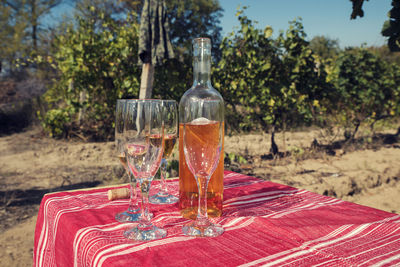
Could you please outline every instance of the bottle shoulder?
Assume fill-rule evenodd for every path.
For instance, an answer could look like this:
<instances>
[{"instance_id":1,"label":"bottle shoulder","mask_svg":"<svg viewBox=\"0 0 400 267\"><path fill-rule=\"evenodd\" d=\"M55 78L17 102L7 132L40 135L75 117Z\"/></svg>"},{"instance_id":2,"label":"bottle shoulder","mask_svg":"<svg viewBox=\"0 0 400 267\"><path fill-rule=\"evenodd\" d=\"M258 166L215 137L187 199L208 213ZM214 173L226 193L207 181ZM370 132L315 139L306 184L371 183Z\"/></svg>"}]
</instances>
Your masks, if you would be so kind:
<instances>
[{"instance_id":1,"label":"bottle shoulder","mask_svg":"<svg viewBox=\"0 0 400 267\"><path fill-rule=\"evenodd\" d=\"M179 106L183 104L189 100L203 99L224 101L220 93L215 89L211 86L197 85L196 86L192 86L190 89L185 92L181 98Z\"/></svg>"}]
</instances>

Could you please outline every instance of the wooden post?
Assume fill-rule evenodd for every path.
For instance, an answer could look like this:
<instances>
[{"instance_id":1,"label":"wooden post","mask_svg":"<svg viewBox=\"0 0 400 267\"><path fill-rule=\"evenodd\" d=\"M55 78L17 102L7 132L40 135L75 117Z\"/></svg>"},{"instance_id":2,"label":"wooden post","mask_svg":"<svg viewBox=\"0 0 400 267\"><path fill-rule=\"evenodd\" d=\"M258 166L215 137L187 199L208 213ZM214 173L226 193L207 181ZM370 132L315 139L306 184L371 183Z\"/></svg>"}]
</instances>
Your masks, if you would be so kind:
<instances>
[{"instance_id":1,"label":"wooden post","mask_svg":"<svg viewBox=\"0 0 400 267\"><path fill-rule=\"evenodd\" d=\"M155 66L150 63L144 63L142 66L141 82L140 85L139 99L150 99L152 95L152 90L154 78L154 67Z\"/></svg>"}]
</instances>

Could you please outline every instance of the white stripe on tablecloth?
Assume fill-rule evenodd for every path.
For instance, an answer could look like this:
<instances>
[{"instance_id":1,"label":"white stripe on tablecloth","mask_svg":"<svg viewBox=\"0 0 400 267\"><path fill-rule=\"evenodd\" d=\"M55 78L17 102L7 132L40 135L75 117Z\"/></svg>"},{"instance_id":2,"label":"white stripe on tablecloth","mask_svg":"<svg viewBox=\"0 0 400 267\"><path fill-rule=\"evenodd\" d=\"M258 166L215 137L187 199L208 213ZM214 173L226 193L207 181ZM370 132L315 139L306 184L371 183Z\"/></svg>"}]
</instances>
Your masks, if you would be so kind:
<instances>
[{"instance_id":1,"label":"white stripe on tablecloth","mask_svg":"<svg viewBox=\"0 0 400 267\"><path fill-rule=\"evenodd\" d=\"M395 237L400 237L400 234L393 235L391 235L397 231L399 231L399 227L395 227L391 232L386 234L386 235L381 237L377 239L372 240L371 239L369 243L373 243L377 244L379 243L383 243L382 245L378 246L376 246L372 248L350 256L345 259L349 259L358 256L362 254L369 253L369 252L380 248L386 246L390 245L392 243L396 242L400 242L400 239L396 239L390 242L387 242L388 239L392 239ZM359 264L362 264L360 261ZM364 245L366 244L365 242Z\"/></svg>"},{"instance_id":2,"label":"white stripe on tablecloth","mask_svg":"<svg viewBox=\"0 0 400 267\"><path fill-rule=\"evenodd\" d=\"M104 195L107 193L105 192L101 192L99 193L95 193L87 195L80 195L61 197L53 199L48 203L45 204L49 205L51 201L59 200L60 201L64 201L67 199L72 199L77 201L70 202L68 203L70 207L73 203L79 202L79 198L83 197L86 201L86 202L92 198L97 201L100 195ZM84 205L86 206L76 207L72 208L68 210L59 211L56 216L55 219L55 224L53 221L53 233L56 234L56 229L58 226L58 222L61 215L66 213L69 212L75 212L90 208L94 208L90 205ZM258 200L253 198L255 197L253 196L252 195L253 200L248 201L244 201L236 203L231 203L231 205L240 204L250 204ZM97 208L101 208L105 206L110 205L109 202L107 202L100 206L97 206ZM296 193L301 194L305 192L306 191L299 191ZM46 237L47 235L48 230L46 227ZM272 193L270 192L266 192L267 195ZM115 205L120 205L120 203L115 203ZM50 226L50 221L48 224L49 228ZM261 192L260 196L264 195ZM257 201L263 201L261 200L263 199L259 200ZM45 244L46 248L47 244ZM43 253L42 256L43 258Z\"/></svg>"},{"instance_id":3,"label":"white stripe on tablecloth","mask_svg":"<svg viewBox=\"0 0 400 267\"><path fill-rule=\"evenodd\" d=\"M325 246L330 245L345 239L350 238L357 234L363 230L367 227L366 225L362 225L349 233L341 237L337 238L333 240L318 244L317 244L306 249L302 246L299 247L293 250L294 253L292 253L282 258L276 260L272 262L267 263L268 266L278 265L281 264L287 260L295 257L299 257L304 255L307 254L315 249ZM295 253L296 250L301 250L296 252ZM247 265L250 266L252 265Z\"/></svg>"},{"instance_id":4,"label":"white stripe on tablecloth","mask_svg":"<svg viewBox=\"0 0 400 267\"><path fill-rule=\"evenodd\" d=\"M359 264L366 265L364 264L369 265L367 263L374 260L378 258L381 258L389 254L391 254L395 251L392 250L387 253L383 254L381 254L373 258L369 258L369 259ZM400 242L400 240L398 239L396 240L393 241L395 242ZM397 227L396 230L399 230L400 228L400 227ZM400 247L398 250L394 250L396 251L400 251ZM400 215L399 215L395 217L400 217ZM393 237L391 236L387 237L389 238ZM398 221L394 222L397 223L397 222ZM393 260L395 260L394 258Z\"/></svg>"},{"instance_id":5,"label":"white stripe on tablecloth","mask_svg":"<svg viewBox=\"0 0 400 267\"><path fill-rule=\"evenodd\" d=\"M108 206L119 205L115 203L105 202L103 204L99 205L95 205L92 203L84 205L80 207L79 206L73 207L69 209L65 209L59 210L56 214L55 219L53 224L53 228L54 238L55 238L59 224L59 221L62 215L69 213L72 213L89 209L100 209L106 206ZM105 198L106 196L106 192L102 192L101 194L99 193L91 194L91 197L93 197L93 200L99 200L100 195L104 195ZM76 201L72 203L81 203L78 201ZM86 201L90 199L85 197Z\"/></svg>"},{"instance_id":6,"label":"white stripe on tablecloth","mask_svg":"<svg viewBox=\"0 0 400 267\"><path fill-rule=\"evenodd\" d=\"M113 224L108 227L96 226L89 226L83 229L79 230L75 236L74 241L74 248L75 260L74 265L77 266L79 265L78 259L77 250L80 250L80 255L84 254L83 258L84 260L86 252L91 249L86 247L88 243L93 244L97 243L91 239L85 240L86 245L82 244L84 238L93 232L98 230L105 231L113 231L115 227ZM236 218L225 223L224 227L226 231L234 230L240 227L246 227L254 221L254 218L250 218L240 217L241 218ZM181 216L174 216L170 216L171 212L166 212L168 213L161 214L157 216L159 218L153 218L160 221L166 219L177 218L181 218ZM111 251L118 250L122 248L125 248L124 244L120 245L111 245L106 251ZM131 223L122 224L121 228L131 225ZM105 238L97 236L99 242ZM126 247L132 246L132 243L127 243ZM178 215L180 212L172 212L172 214ZM245 221L239 225L235 225L242 221ZM176 224L182 224L185 222L183 221ZM136 252L141 249L135 249ZM126 254L125 252L121 252L122 254ZM106 252L99 252L103 254Z\"/></svg>"},{"instance_id":7,"label":"white stripe on tablecloth","mask_svg":"<svg viewBox=\"0 0 400 267\"><path fill-rule=\"evenodd\" d=\"M239 225L231 227L232 228L225 228L225 224L224 227L225 231L229 231L238 229L248 226L252 224L256 218L257 217L250 217L246 219L246 221Z\"/></svg>"},{"instance_id":8,"label":"white stripe on tablecloth","mask_svg":"<svg viewBox=\"0 0 400 267\"><path fill-rule=\"evenodd\" d=\"M246 218L242 217L238 217L238 218L231 220L223 225L225 228L230 227L232 227L244 219Z\"/></svg>"},{"instance_id":9,"label":"white stripe on tablecloth","mask_svg":"<svg viewBox=\"0 0 400 267\"><path fill-rule=\"evenodd\" d=\"M224 182L227 183L229 179L230 180L236 180L235 178L239 177L244 178L255 178L250 181L240 181L239 183L231 184L224 184L224 189L228 189L233 188L245 186L253 184L262 183L266 182L268 181L258 178L251 177L236 173L229 173L231 174L224 175Z\"/></svg>"},{"instance_id":10,"label":"white stripe on tablecloth","mask_svg":"<svg viewBox=\"0 0 400 267\"><path fill-rule=\"evenodd\" d=\"M100 233L96 231L90 231L81 243L84 243L80 247L75 249L79 252L80 257L78 262L82 262L77 266L87 266L88 261L98 252L96 251L102 250L108 247L126 243L126 240L124 236L120 234L118 234L114 231L101 231ZM132 227L132 225L129 226L129 222L128 225L126 224L123 226L126 228ZM109 241L112 240L112 243Z\"/></svg>"},{"instance_id":11,"label":"white stripe on tablecloth","mask_svg":"<svg viewBox=\"0 0 400 267\"><path fill-rule=\"evenodd\" d=\"M366 236L370 233L374 231L376 231L381 227L385 225L381 223L383 223L389 221L392 219L394 219L399 216L395 216L395 217L388 218L378 221L361 225L350 233L343 236L332 241L318 244L314 245L306 250L310 252L316 249L327 246L327 245L334 246L341 245L347 242L352 242L357 239L362 238ZM345 241L339 244L333 245L335 243L340 242L346 239L354 237L357 234L368 228L370 226L372 226L375 225L372 229L365 233L353 239ZM286 257L287 258L292 258L293 256L294 255ZM268 265L273 264L274 264L274 262L272 263L268 263ZM296 259L295 261L299 260L300 259Z\"/></svg>"},{"instance_id":12,"label":"white stripe on tablecloth","mask_svg":"<svg viewBox=\"0 0 400 267\"><path fill-rule=\"evenodd\" d=\"M286 194L285 193L281 194L274 194L273 196L265 197L260 198L262 197L260 196L266 196L271 195L267 192L266 192L258 194L256 198L252 197L251 198L250 200L245 200L233 202L223 206L227 209L228 209L232 207L242 205L240 206L245 206L248 204L265 201L265 200L278 199L281 197L287 196L291 196L295 197L302 194L307 193L309 192L305 191L298 191L294 194L290 193ZM271 202L270 205L283 205L288 204L283 202L281 203L277 203ZM313 196L305 201L309 202L310 200L315 198L314 194ZM296 204L304 205L304 202L296 202ZM279 191L274 191L274 193L279 193Z\"/></svg>"},{"instance_id":13,"label":"white stripe on tablecloth","mask_svg":"<svg viewBox=\"0 0 400 267\"><path fill-rule=\"evenodd\" d=\"M101 266L108 258L118 256L124 255L142 250L148 247L152 247L160 245L186 241L194 239L195 237L182 236L174 237L167 237L166 238L145 243L141 244L142 245L132 247L132 244L125 244L114 246L102 251L96 255L95 260L94 258L93 266ZM229 231L234 230L245 227L249 225L253 222L255 218L239 218L233 219L234 223L227 223L224 227L225 231ZM237 223L237 222L245 220L239 225L233 226ZM231 225L234 227L227 227L227 225ZM117 252L112 253L116 250Z\"/></svg>"},{"instance_id":14,"label":"white stripe on tablecloth","mask_svg":"<svg viewBox=\"0 0 400 267\"><path fill-rule=\"evenodd\" d=\"M232 184L228 184L224 185L224 190L226 189L230 189L234 188L241 187L245 186L259 183L263 183L267 181L263 180L259 179L261 180L248 181L244 181L239 183Z\"/></svg>"},{"instance_id":15,"label":"white stripe on tablecloth","mask_svg":"<svg viewBox=\"0 0 400 267\"><path fill-rule=\"evenodd\" d=\"M161 213L160 213L155 217L151 220L153 224L154 224L163 220L166 218L170 219L175 218L183 218L180 212L174 212L166 211Z\"/></svg>"},{"instance_id":16,"label":"white stripe on tablecloth","mask_svg":"<svg viewBox=\"0 0 400 267\"><path fill-rule=\"evenodd\" d=\"M44 215L43 224L39 238L37 247L36 252L36 257L35 261L37 266L42 266L46 254L49 259L53 263L55 259L54 250L50 249L47 252L47 249L51 240L48 239L50 233L53 234L53 243L57 232L56 230L58 227L58 221L60 217L65 212L57 213L56 218L57 219L50 221L45 220L49 218L48 213L55 211L48 212L48 208L53 202L64 201L68 202L69 206L77 202L73 201L66 201L71 199L76 200L81 198L87 201L91 195L105 195L108 193L104 192L100 192L89 194L70 195L59 197L53 197L50 199L48 199L44 205ZM238 177L242 177L243 175L235 173L229 173L224 177L228 180L233 180ZM92 207L84 206L74 210L71 207L69 212L77 212L86 209L94 208ZM115 201L110 205L120 205L121 203L127 201ZM248 184L259 182L265 182L261 180L259 181L253 181ZM240 186L240 184L236 184L234 187ZM52 227L53 232L50 231Z\"/></svg>"},{"instance_id":17,"label":"white stripe on tablecloth","mask_svg":"<svg viewBox=\"0 0 400 267\"><path fill-rule=\"evenodd\" d=\"M295 193L289 195L293 197L297 197L303 194L307 194L307 198L303 197L302 201L296 202L289 209L285 209L280 211L274 211L270 214L265 215L260 217L266 218L270 217L274 218L278 218L291 213L297 212L301 210L310 210L318 208L321 206L334 205L344 202L342 200L331 198L327 198L317 194L313 194L308 191L304 190L300 190ZM267 200L279 200L282 195L274 195L274 196L262 198L255 198L245 201L240 201L231 203L225 206L225 211L231 216L238 212L233 211L229 210L240 204L242 207L246 207L246 205L255 203ZM277 208L280 206L288 204L286 202L280 202L270 201L269 206L271 212L273 208ZM258 196L263 196L269 192L265 193L258 194ZM278 190L274 192L279 192Z\"/></svg>"},{"instance_id":18,"label":"white stripe on tablecloth","mask_svg":"<svg viewBox=\"0 0 400 267\"><path fill-rule=\"evenodd\" d=\"M123 255L141 250L150 247L178 242L193 239L196 237L178 236L178 237L174 237L161 239L153 241L147 242L145 242L140 245L133 247L132 246L129 250L125 250L112 254L114 255L109 255L103 256L104 254L112 252L112 251L119 250L127 248L133 244L125 244L114 246L106 250L104 250L97 254L93 262L92 261L92 266L102 266L102 265L106 259L112 256L116 256Z\"/></svg>"},{"instance_id":19,"label":"white stripe on tablecloth","mask_svg":"<svg viewBox=\"0 0 400 267\"><path fill-rule=\"evenodd\" d=\"M94 225L87 227L79 229L76 234L74 240L73 244L74 256L74 266L77 266L77 249L76 249L81 240L84 236L86 234L91 231L96 230L101 230L103 231L107 229L107 230L115 230L120 229L126 227L126 225L125 224L121 224L117 222L114 222L109 224L103 225L105 224L98 225ZM103 229L105 226L106 228L106 229ZM106 225L107 226L109 227L107 228Z\"/></svg>"},{"instance_id":20,"label":"white stripe on tablecloth","mask_svg":"<svg viewBox=\"0 0 400 267\"><path fill-rule=\"evenodd\" d=\"M281 196L292 195L300 191L288 190L282 190L280 191L274 191L264 192L256 194L252 194L244 196L234 198L224 201L224 206L238 205L241 204L246 203L250 203L253 201L248 202L243 200L250 199L258 199L255 201L259 201L264 200L264 198L260 198L260 197L273 195L273 197L277 197ZM265 199L267 200L269 199L267 198Z\"/></svg>"},{"instance_id":21,"label":"white stripe on tablecloth","mask_svg":"<svg viewBox=\"0 0 400 267\"><path fill-rule=\"evenodd\" d=\"M338 204L343 202L340 200L332 199L320 198L322 197L316 194L312 194L311 196L307 198L304 202L298 202L296 203L288 209L284 209L280 211L273 212L270 214L264 215L259 217L266 218L279 218L285 215L296 212L304 210L309 210L318 208L321 206L333 205ZM271 204L270 207L279 207L280 205L284 205L287 203L278 203ZM310 193L307 191L303 191L293 196L297 196L299 194L308 193ZM319 199L323 201L315 202L310 202Z\"/></svg>"},{"instance_id":22,"label":"white stripe on tablecloth","mask_svg":"<svg viewBox=\"0 0 400 267\"><path fill-rule=\"evenodd\" d=\"M346 243L351 242L355 244L355 241L361 239L361 240L368 236L370 233L378 231L380 232L384 229L380 229L381 227L386 228L386 224L377 224L377 225L368 231L359 236L353 238L349 240L335 244L335 245L328 247L331 248L338 246L342 246ZM349 257L340 257L341 259L346 260L358 255L374 250L380 247L381 247L380 245L379 247L375 247L367 251L363 251L360 253L353 255ZM378 238L380 239L369 240L371 241L367 243L372 243L370 242L377 243L382 242L382 238ZM312 256L312 255L309 256L304 258L298 259L296 259L290 262L286 262L285 264L289 264ZM387 236L397 231L399 229L397 228L389 234L385 235ZM383 246L386 246L393 242L389 242L391 243L385 243ZM371 223L366 226L370 226L375 224L377 223ZM365 241L362 245L366 245ZM323 252L324 249L319 250ZM394 241L394 242L398 242L398 240ZM362 264L359 261L358 264ZM333 260L329 260L329 262L331 261ZM390 237L391 236L387 237L390 238Z\"/></svg>"},{"instance_id":23,"label":"white stripe on tablecloth","mask_svg":"<svg viewBox=\"0 0 400 267\"><path fill-rule=\"evenodd\" d=\"M268 217L275 218L279 218L286 215L297 212L300 210L309 210L316 209L322 206L333 205L335 205L343 202L342 200L336 199L328 199L327 201L323 202L316 203L312 203L302 206L294 207L294 206L288 210L279 212L274 214L271 214L263 216L261 216L265 218Z\"/></svg>"},{"instance_id":24,"label":"white stripe on tablecloth","mask_svg":"<svg viewBox=\"0 0 400 267\"><path fill-rule=\"evenodd\" d=\"M363 230L372 225L377 224L377 227L381 226L380 222L381 223L389 221L398 217L399 216L388 218L375 222L364 224L359 226L347 234L341 237L328 241L320 243L310 246L310 244L328 239L333 235L337 235L354 225L345 225L341 227L324 237L314 240L303 243L301 246L284 251L277 254L272 255L241 265L242 266L251 266L277 258L286 254L291 254L284 257L276 260L267 264L269 266L277 264L281 264L282 262L287 260L291 258L301 256L310 252L316 249L330 245L344 240L352 237L363 231ZM304 250L307 246L308 248ZM294 252L299 250L299 252Z\"/></svg>"},{"instance_id":25,"label":"white stripe on tablecloth","mask_svg":"<svg viewBox=\"0 0 400 267\"><path fill-rule=\"evenodd\" d=\"M328 234L315 240L308 241L304 243L299 247L294 248L284 251L280 252L276 254L270 255L266 257L258 259L254 261L241 265L239 266L252 266L266 261L271 259L280 257L290 253L296 250L303 249L303 247L307 246L312 243L322 241L328 240L347 230L347 229L351 227L351 225L344 225L335 230Z\"/></svg>"},{"instance_id":26,"label":"white stripe on tablecloth","mask_svg":"<svg viewBox=\"0 0 400 267\"><path fill-rule=\"evenodd\" d=\"M38 266L42 266L43 256L44 258L44 252L45 248L47 245L48 237L47 239L48 233L48 226L49 222L47 220L46 222L48 207L52 201L56 201L60 199L64 200L68 200L74 196L64 196L62 197L57 197L47 200L45 204L44 205L44 214L43 225L38 244L37 248L36 257L36 265Z\"/></svg>"},{"instance_id":27,"label":"white stripe on tablecloth","mask_svg":"<svg viewBox=\"0 0 400 267\"><path fill-rule=\"evenodd\" d=\"M362 251L362 252L355 255L353 255L356 256L372 251L377 248L383 247L395 242L399 242L399 240L395 240L391 242L390 243L384 244L378 247L370 249L366 251ZM320 266L327 266L327 264L338 260L338 258L333 258L335 259L327 259L327 261L322 262L316 265L312 265L315 267ZM380 254L379 256L372 258L370 258L366 261L362 262L362 263L358 261L357 264L359 266L366 264L366 262L368 262L376 258L383 257L387 254L384 254L385 255ZM353 256L352 256L344 258L342 257L339 258L346 260L352 258ZM309 255L308 257L304 258L303 259L303 260L310 257L312 257L315 255ZM390 251L388 254L393 253L395 251ZM291 263L295 262L297 260L290 262ZM288 264L290 263L286 263L284 264ZM368 267L368 264L367 265Z\"/></svg>"},{"instance_id":28,"label":"white stripe on tablecloth","mask_svg":"<svg viewBox=\"0 0 400 267\"><path fill-rule=\"evenodd\" d=\"M399 259L400 257L400 253L397 254L389 258L383 260L379 262L374 264L374 266L382 266L391 262ZM391 252L384 254L386 255L394 252L392 250ZM400 251L400 249L398 250L395 251Z\"/></svg>"},{"instance_id":29,"label":"white stripe on tablecloth","mask_svg":"<svg viewBox=\"0 0 400 267\"><path fill-rule=\"evenodd\" d=\"M88 227L79 230L76 234L74 240L74 255L75 261L74 266L79 266L77 261L78 257L77 253L78 248L83 258L85 258L85 251L90 250L90 247L86 248L89 243L97 243L92 240L94 239L85 240L84 244L81 244L85 237L93 232L100 231L107 232L111 232L122 228L126 228L135 225L135 223L124 223L122 224L117 222L113 222L113 223L105 225L88 226ZM180 212L165 212L161 214L159 214L156 218L152 219L156 221L161 221L166 219L177 218L183 218L180 216L170 216L170 214L174 214L178 215ZM97 239L101 240L105 238L97 236L94 238L99 238ZM128 243L127 245L132 245L132 243ZM122 239L126 241L125 237ZM116 245L111 244L112 247ZM179 223L182 224L182 222ZM117 226L114 225L117 224Z\"/></svg>"},{"instance_id":30,"label":"white stripe on tablecloth","mask_svg":"<svg viewBox=\"0 0 400 267\"><path fill-rule=\"evenodd\" d=\"M397 239L387 243L385 243L377 247L375 247L366 251L359 253L347 258L350 258L366 253L374 250L379 248L387 246L393 243L400 242L400 239L397 238ZM384 239L389 239L395 237L400 237L400 234L396 234L398 235L390 236ZM388 253L388 254L392 253L396 251L400 251L400 247L398 250L393 251L393 250ZM359 263L360 265L365 263L364 261L363 263ZM398 231L398 229L397 229L394 231L392 232ZM400 254L396 255L399 256L400 256ZM370 261L370 259L367 260ZM381 242L384 240L380 241ZM384 255L379 255L382 256ZM377 258L379 257L374 257Z\"/></svg>"},{"instance_id":31,"label":"white stripe on tablecloth","mask_svg":"<svg viewBox=\"0 0 400 267\"><path fill-rule=\"evenodd\" d=\"M108 235L102 236L96 236L83 242L83 239L89 235L93 232L99 231L106 232L111 232L122 228L126 228L135 225L135 223L127 223L121 224L116 222L107 225L89 226L77 232L74 239L74 255L75 261L74 266L78 266L79 264L77 260L78 258L77 251L79 250L82 257L80 258L85 259L86 255L91 248L91 247L87 248L88 244L94 244L110 237ZM183 218L180 216L170 216L170 214L174 214L178 215L180 212L169 212L169 211L160 214L153 218L153 222L158 221L175 218ZM121 236L123 241L128 242L125 238ZM116 244L110 244L109 246L113 247ZM114 224L118 224L118 226L114 226ZM129 241L128 245L132 245ZM179 223L182 224L182 222ZM98 239L98 241L95 240Z\"/></svg>"},{"instance_id":32,"label":"white stripe on tablecloth","mask_svg":"<svg viewBox=\"0 0 400 267\"><path fill-rule=\"evenodd\" d=\"M41 233L38 244L37 251L37 256L36 260L37 266L42 266L44 258L46 253L46 248L50 245L48 244L49 238L48 240L49 231L52 230L53 238L53 243L57 233L58 223L60 216L65 213L82 211L82 210L94 208L101 208L107 206L120 205L120 203L114 202L110 202L104 203L100 206L96 206L95 202L82 206L76 206L76 202L80 204L79 199L83 199L87 201L91 199L95 200L99 200L99 196L104 196L105 198L108 192L99 192L90 194L82 195L84 194L76 195L70 195L59 197L54 197L45 202L44 209L44 221ZM57 211L56 216L48 216L49 208L50 204L54 202L60 202L72 208ZM54 251L50 249L50 255L49 256L52 263L53 263L55 259ZM54 221L46 221L46 218L54 218Z\"/></svg>"}]
</instances>

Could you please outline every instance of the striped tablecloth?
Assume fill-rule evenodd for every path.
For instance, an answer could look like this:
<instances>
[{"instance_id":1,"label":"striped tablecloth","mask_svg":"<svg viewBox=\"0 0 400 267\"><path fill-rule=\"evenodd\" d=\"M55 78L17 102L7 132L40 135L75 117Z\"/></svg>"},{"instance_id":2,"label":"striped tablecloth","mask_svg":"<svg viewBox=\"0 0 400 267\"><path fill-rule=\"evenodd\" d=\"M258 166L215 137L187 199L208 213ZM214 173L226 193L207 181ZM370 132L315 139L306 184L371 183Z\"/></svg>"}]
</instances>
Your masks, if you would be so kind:
<instances>
[{"instance_id":1,"label":"striped tablecloth","mask_svg":"<svg viewBox=\"0 0 400 267\"><path fill-rule=\"evenodd\" d=\"M375 266L400 265L400 215L390 213L286 186L231 172L225 172L224 183L224 209L223 216L217 220L225 229L224 235L214 238L196 238L184 236L181 231L182 225L188 221L181 217L177 205L151 205L155 224L163 227L168 230L168 236L164 239L147 242L134 242L124 239L122 232L133 224L122 224L114 221L114 215L127 208L128 200L108 201L107 196L108 188L56 193L45 195L41 203L35 233L33 266L40 266L239 266L280 266L284 265L299 266ZM177 191L178 181L174 180L168 183Z\"/></svg>"}]
</instances>

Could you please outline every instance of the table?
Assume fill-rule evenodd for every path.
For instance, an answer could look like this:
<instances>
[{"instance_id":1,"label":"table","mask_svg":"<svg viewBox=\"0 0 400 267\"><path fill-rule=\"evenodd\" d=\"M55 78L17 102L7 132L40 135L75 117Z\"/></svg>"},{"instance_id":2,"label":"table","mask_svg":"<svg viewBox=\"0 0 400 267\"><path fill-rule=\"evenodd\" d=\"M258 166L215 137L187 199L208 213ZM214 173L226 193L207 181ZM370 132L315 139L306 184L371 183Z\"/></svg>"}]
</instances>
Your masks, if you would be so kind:
<instances>
[{"instance_id":1,"label":"table","mask_svg":"<svg viewBox=\"0 0 400 267\"><path fill-rule=\"evenodd\" d=\"M370 266L400 265L400 215L394 214L283 185L236 173L224 171L224 209L222 218L214 220L225 227L224 235L214 238L197 238L184 236L181 232L181 226L188 221L181 217L177 205L151 205L155 224L163 227L168 230L168 236L164 239L147 242L136 242L127 240L122 236L124 229L133 224L115 222L114 215L118 212L127 208L128 200L107 201L107 188L94 188L81 191L63 192L48 194L43 197L38 216L35 233L33 266L40 266L257 266L261 265L276 266L327 266ZM178 182L176 179L168 182L177 191Z\"/></svg>"}]
</instances>

